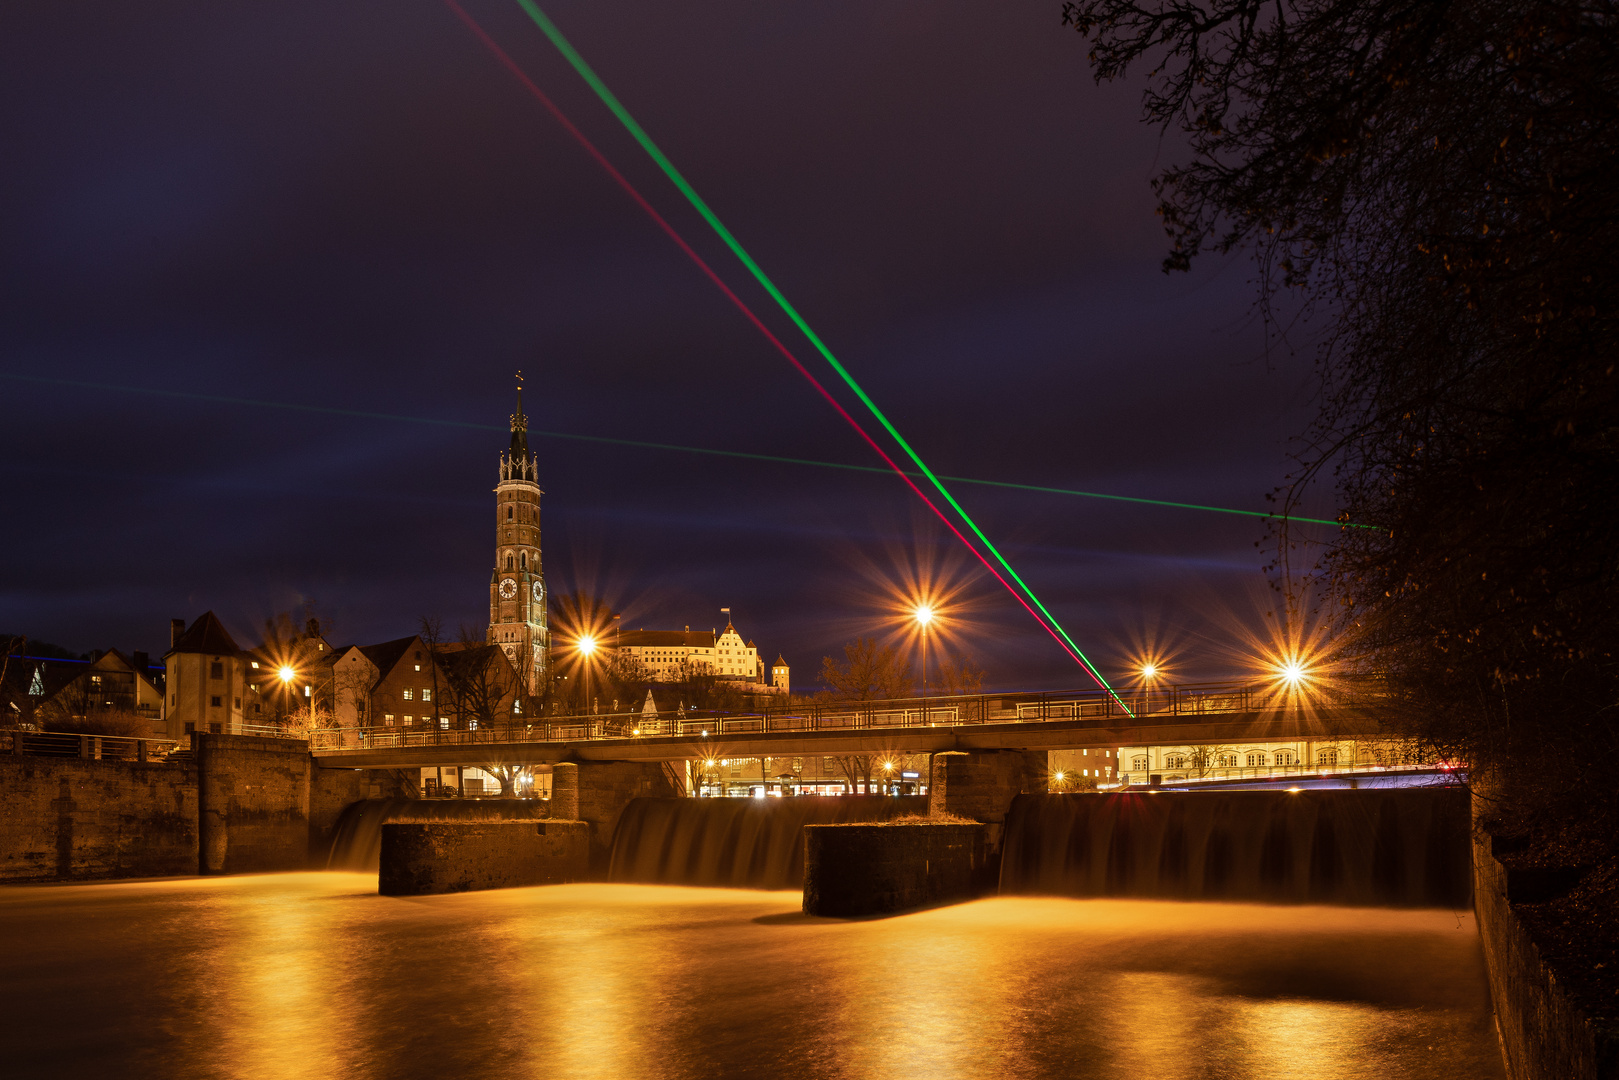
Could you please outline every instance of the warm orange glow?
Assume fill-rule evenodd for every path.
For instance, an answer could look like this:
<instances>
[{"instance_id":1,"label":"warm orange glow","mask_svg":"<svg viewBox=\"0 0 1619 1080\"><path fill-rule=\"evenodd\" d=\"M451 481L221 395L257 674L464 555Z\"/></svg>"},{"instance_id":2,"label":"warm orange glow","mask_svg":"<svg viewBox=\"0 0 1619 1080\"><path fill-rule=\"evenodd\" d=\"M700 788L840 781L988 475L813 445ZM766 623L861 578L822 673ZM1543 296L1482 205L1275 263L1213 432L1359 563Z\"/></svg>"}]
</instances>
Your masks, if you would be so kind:
<instances>
[{"instance_id":1,"label":"warm orange glow","mask_svg":"<svg viewBox=\"0 0 1619 1080\"><path fill-rule=\"evenodd\" d=\"M1140 674L1144 679L1149 680L1155 679L1158 673L1158 667L1150 662L1143 665L1140 670Z\"/></svg>"},{"instance_id":2,"label":"warm orange glow","mask_svg":"<svg viewBox=\"0 0 1619 1080\"><path fill-rule=\"evenodd\" d=\"M926 603L917 605L913 610L913 617L918 624L925 629L930 625L935 617L935 610Z\"/></svg>"},{"instance_id":3,"label":"warm orange glow","mask_svg":"<svg viewBox=\"0 0 1619 1080\"><path fill-rule=\"evenodd\" d=\"M290 666L282 666L278 672L278 677L285 683L291 683L296 676L295 670Z\"/></svg>"},{"instance_id":4,"label":"warm orange glow","mask_svg":"<svg viewBox=\"0 0 1619 1080\"><path fill-rule=\"evenodd\" d=\"M591 656L596 652L598 645L596 639L592 636L588 634L580 636L577 640L576 647L580 655L587 658Z\"/></svg>"}]
</instances>

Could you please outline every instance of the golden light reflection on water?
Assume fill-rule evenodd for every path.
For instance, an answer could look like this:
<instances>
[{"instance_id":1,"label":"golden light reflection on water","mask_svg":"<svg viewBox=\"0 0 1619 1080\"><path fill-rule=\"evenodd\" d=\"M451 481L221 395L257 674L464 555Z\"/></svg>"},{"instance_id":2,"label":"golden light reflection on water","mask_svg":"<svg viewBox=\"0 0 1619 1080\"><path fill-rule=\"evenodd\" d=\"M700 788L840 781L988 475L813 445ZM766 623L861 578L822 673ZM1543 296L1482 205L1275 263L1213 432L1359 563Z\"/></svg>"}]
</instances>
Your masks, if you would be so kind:
<instances>
[{"instance_id":1,"label":"golden light reflection on water","mask_svg":"<svg viewBox=\"0 0 1619 1080\"><path fill-rule=\"evenodd\" d=\"M17 945L0 954L0 1010L25 1037L8 1063L9 1076L438 1078L456 1076L687 1078L1094 1077L1104 1080L1307 1077L1500 1077L1471 919L1455 913L1009 897L880 920L844 922L803 917L795 894L588 884L414 899L376 897L373 879L335 873L0 890L0 921Z\"/></svg>"}]
</instances>

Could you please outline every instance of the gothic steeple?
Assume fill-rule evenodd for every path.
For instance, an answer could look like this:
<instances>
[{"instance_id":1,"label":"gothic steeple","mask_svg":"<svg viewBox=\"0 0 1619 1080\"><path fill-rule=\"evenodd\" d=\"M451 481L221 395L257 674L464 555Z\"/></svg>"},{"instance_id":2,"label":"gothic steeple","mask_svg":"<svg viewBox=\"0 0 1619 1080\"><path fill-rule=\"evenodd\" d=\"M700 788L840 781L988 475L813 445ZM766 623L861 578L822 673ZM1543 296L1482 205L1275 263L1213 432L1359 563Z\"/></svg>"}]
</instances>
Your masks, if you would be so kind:
<instances>
[{"instance_id":1,"label":"gothic steeple","mask_svg":"<svg viewBox=\"0 0 1619 1080\"><path fill-rule=\"evenodd\" d=\"M527 421L521 401L522 377L519 371L517 409L511 417L511 437L508 449L500 455L500 482L496 489L496 539L495 562L490 581L490 620L487 641L500 647L521 677L527 693L539 694L543 689L548 664L549 636L545 589L541 564L540 507L541 491L538 484L537 461L527 444Z\"/></svg>"},{"instance_id":2,"label":"gothic steeple","mask_svg":"<svg viewBox=\"0 0 1619 1080\"><path fill-rule=\"evenodd\" d=\"M500 480L524 480L537 483L537 463L529 449L527 441L527 419L522 406L522 375L520 370L517 375L517 411L510 417L511 439L507 453L501 456Z\"/></svg>"}]
</instances>

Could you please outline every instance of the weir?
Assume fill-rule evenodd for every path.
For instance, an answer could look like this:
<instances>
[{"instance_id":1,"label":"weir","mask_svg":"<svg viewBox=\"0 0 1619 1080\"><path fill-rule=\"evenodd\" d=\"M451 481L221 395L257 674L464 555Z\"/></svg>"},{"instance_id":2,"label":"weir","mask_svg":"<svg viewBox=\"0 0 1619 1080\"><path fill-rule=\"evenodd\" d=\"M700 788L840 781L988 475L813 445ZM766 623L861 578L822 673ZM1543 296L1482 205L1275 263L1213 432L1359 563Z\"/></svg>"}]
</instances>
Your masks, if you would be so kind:
<instances>
[{"instance_id":1,"label":"weir","mask_svg":"<svg viewBox=\"0 0 1619 1080\"><path fill-rule=\"evenodd\" d=\"M338 822L326 868L330 870L373 872L379 871L383 824L394 823L440 823L494 821L538 821L548 817L546 801L531 799L434 800L390 798L364 800L347 806Z\"/></svg>"},{"instance_id":2,"label":"weir","mask_svg":"<svg viewBox=\"0 0 1619 1080\"><path fill-rule=\"evenodd\" d=\"M1234 792L1086 795L1020 795L1009 812L1000 875L1000 892L1088 897L1113 896L1332 904L1466 908L1471 902L1469 797L1465 788L1363 791Z\"/></svg>"},{"instance_id":3,"label":"weir","mask_svg":"<svg viewBox=\"0 0 1619 1080\"><path fill-rule=\"evenodd\" d=\"M804 825L874 822L927 813L927 797L845 796L754 799L702 798L639 798L631 801L619 821L613 841L609 881L622 882L772 889L802 888L804 878Z\"/></svg>"}]
</instances>

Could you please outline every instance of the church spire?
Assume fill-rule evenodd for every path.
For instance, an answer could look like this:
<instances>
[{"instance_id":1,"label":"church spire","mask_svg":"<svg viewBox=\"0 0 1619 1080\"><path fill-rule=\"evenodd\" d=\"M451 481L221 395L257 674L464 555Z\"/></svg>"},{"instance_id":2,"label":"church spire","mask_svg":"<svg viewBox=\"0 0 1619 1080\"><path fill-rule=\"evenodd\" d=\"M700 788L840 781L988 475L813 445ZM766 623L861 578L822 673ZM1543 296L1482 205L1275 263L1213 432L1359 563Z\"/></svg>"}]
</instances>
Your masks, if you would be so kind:
<instances>
[{"instance_id":1,"label":"church spire","mask_svg":"<svg viewBox=\"0 0 1619 1080\"><path fill-rule=\"evenodd\" d=\"M523 377L520 369L517 373L517 410L511 417L511 442L508 455L513 459L527 463L529 457L529 452L526 435L527 421L522 404L522 389Z\"/></svg>"}]
</instances>

